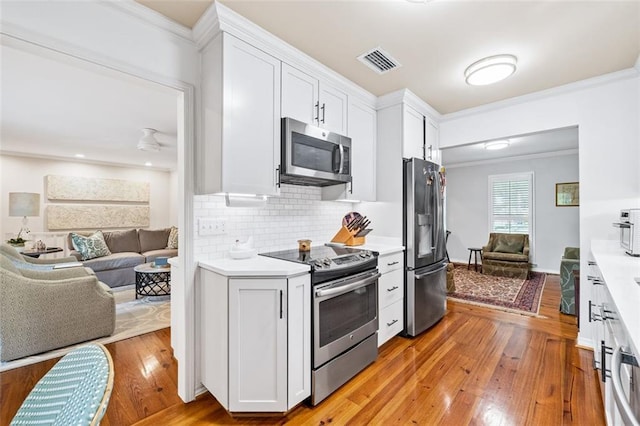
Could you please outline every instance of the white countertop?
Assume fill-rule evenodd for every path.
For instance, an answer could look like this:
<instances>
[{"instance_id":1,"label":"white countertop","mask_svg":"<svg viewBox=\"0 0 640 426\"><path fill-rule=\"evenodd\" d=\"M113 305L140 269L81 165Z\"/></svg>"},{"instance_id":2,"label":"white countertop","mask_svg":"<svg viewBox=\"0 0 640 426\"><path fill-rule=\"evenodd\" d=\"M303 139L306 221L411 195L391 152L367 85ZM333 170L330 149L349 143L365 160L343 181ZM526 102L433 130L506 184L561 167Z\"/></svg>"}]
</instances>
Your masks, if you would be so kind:
<instances>
[{"instance_id":1,"label":"white countertop","mask_svg":"<svg viewBox=\"0 0 640 426\"><path fill-rule=\"evenodd\" d=\"M591 244L591 251L603 277L609 291L636 351L640 350L640 285L633 278L640 278L640 258L629 256L620 247L617 241L594 240Z\"/></svg>"},{"instance_id":2,"label":"white countertop","mask_svg":"<svg viewBox=\"0 0 640 426\"><path fill-rule=\"evenodd\" d=\"M199 261L199 267L230 277L238 277L242 276L247 277L262 276L267 277L290 277L310 272L310 266L293 262L275 259L258 255L248 259L233 259L229 258Z\"/></svg>"}]
</instances>

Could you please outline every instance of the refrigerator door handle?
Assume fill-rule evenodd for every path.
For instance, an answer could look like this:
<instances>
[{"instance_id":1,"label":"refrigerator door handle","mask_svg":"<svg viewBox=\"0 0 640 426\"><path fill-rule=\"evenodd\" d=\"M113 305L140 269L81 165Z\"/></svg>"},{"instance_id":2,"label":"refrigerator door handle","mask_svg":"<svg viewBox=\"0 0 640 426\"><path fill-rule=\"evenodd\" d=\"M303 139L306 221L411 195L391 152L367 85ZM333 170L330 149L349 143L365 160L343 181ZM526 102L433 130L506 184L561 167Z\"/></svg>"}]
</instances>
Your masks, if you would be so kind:
<instances>
[{"instance_id":1,"label":"refrigerator door handle","mask_svg":"<svg viewBox=\"0 0 640 426\"><path fill-rule=\"evenodd\" d=\"M446 269L447 265L448 264L441 264L443 265L426 273L418 275L415 275L415 279L417 280L421 280L425 278L426 276L431 275L444 269Z\"/></svg>"}]
</instances>

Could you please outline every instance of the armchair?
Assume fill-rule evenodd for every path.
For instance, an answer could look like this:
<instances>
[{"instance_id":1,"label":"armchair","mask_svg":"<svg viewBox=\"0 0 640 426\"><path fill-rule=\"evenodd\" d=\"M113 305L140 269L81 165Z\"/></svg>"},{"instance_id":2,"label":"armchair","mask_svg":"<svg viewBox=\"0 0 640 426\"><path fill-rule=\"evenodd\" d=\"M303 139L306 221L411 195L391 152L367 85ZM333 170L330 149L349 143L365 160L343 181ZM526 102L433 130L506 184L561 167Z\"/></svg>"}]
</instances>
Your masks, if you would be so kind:
<instances>
[{"instance_id":1,"label":"armchair","mask_svg":"<svg viewBox=\"0 0 640 426\"><path fill-rule=\"evenodd\" d=\"M529 260L529 236L525 234L490 233L489 241L482 249L482 265L483 273L491 275L525 279L528 277L530 265Z\"/></svg>"},{"instance_id":2,"label":"armchair","mask_svg":"<svg viewBox=\"0 0 640 426\"><path fill-rule=\"evenodd\" d=\"M566 247L560 265L560 275L561 293L560 312L571 315L576 315L575 278L573 272L580 269L580 257L579 248L570 247Z\"/></svg>"},{"instance_id":3,"label":"armchair","mask_svg":"<svg viewBox=\"0 0 640 426\"><path fill-rule=\"evenodd\" d=\"M115 299L109 288L84 268L72 268L48 271L19 269L5 255L0 255L0 314L3 318L0 322L0 361L7 361L94 339L112 334L115 328Z\"/></svg>"}]
</instances>

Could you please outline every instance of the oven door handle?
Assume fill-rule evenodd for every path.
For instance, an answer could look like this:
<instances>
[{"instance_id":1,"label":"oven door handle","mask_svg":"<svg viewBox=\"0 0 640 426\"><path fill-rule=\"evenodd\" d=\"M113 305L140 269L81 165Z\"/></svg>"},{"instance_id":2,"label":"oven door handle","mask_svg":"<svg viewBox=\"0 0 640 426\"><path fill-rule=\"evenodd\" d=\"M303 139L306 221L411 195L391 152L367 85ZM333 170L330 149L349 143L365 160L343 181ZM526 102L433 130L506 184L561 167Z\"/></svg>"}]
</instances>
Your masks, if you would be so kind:
<instances>
[{"instance_id":1,"label":"oven door handle","mask_svg":"<svg viewBox=\"0 0 640 426\"><path fill-rule=\"evenodd\" d=\"M328 289L319 290L315 292L316 297L334 296L342 294L347 293L356 289L364 287L376 281L381 275L379 272L363 280L353 283Z\"/></svg>"},{"instance_id":2,"label":"oven door handle","mask_svg":"<svg viewBox=\"0 0 640 426\"><path fill-rule=\"evenodd\" d=\"M628 354L622 352L622 349L619 345L613 352L611 369L613 381L613 393L616 405L618 408L625 425L640 425L639 419L634 416L634 412L625 396L620 375L621 363L637 364L637 362L633 356L629 357Z\"/></svg>"}]
</instances>

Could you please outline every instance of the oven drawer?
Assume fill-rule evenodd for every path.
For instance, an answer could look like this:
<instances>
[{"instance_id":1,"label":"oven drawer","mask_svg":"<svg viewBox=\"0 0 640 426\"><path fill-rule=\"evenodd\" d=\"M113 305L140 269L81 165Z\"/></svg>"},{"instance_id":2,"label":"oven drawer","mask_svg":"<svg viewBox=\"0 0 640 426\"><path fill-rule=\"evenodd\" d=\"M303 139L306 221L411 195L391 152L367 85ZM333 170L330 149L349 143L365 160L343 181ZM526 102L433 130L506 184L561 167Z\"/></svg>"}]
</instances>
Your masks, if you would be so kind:
<instances>
[{"instance_id":1,"label":"oven drawer","mask_svg":"<svg viewBox=\"0 0 640 426\"><path fill-rule=\"evenodd\" d=\"M404 326L403 303L402 299L380 310L378 338L378 346L380 346L403 330Z\"/></svg>"},{"instance_id":2,"label":"oven drawer","mask_svg":"<svg viewBox=\"0 0 640 426\"><path fill-rule=\"evenodd\" d=\"M401 252L394 253L378 257L378 269L381 274L384 274L397 269L403 269L404 265L404 254L401 250Z\"/></svg>"},{"instance_id":3,"label":"oven drawer","mask_svg":"<svg viewBox=\"0 0 640 426\"><path fill-rule=\"evenodd\" d=\"M380 276L378 285L379 293L378 297L380 310L399 300L403 299L404 293L404 274L402 269L397 269Z\"/></svg>"}]
</instances>

